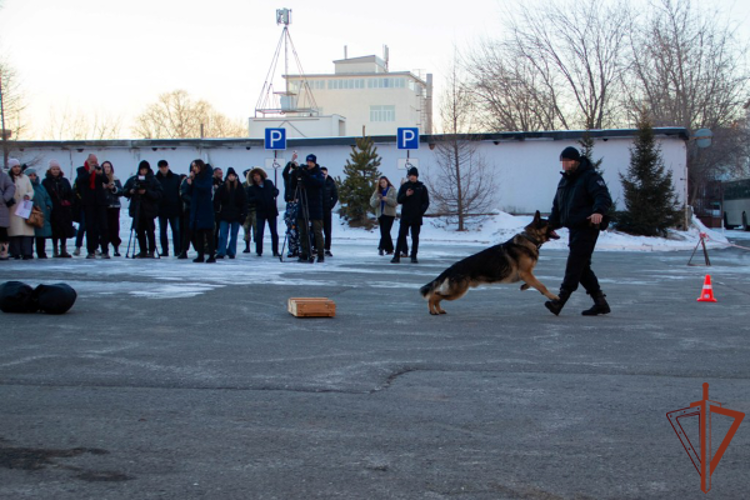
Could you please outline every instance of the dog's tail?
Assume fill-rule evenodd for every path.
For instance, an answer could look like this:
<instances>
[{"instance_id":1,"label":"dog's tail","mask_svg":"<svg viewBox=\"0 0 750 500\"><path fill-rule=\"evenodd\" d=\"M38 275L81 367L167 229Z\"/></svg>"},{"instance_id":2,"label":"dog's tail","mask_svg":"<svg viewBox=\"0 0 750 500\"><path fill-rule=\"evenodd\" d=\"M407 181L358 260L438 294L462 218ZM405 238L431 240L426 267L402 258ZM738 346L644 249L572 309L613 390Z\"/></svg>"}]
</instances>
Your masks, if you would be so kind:
<instances>
[{"instance_id":1,"label":"dog's tail","mask_svg":"<svg viewBox=\"0 0 750 500\"><path fill-rule=\"evenodd\" d=\"M420 293L424 298L428 298L431 293L442 286L444 279L442 275L437 278L429 283L425 285L420 288Z\"/></svg>"}]
</instances>

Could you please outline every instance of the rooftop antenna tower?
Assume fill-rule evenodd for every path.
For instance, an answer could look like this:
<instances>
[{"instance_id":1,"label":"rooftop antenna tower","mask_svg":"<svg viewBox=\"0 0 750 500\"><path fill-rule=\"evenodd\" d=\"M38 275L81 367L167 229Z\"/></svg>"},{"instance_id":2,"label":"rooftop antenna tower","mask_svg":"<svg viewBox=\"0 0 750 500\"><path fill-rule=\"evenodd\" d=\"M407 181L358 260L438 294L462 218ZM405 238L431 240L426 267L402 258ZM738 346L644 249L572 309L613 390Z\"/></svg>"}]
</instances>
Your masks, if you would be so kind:
<instances>
[{"instance_id":1,"label":"rooftop antenna tower","mask_svg":"<svg viewBox=\"0 0 750 500\"><path fill-rule=\"evenodd\" d=\"M260 96L256 104L255 116L278 115L290 114L312 116L318 115L319 111L292 40L289 31L292 10L284 8L276 10L276 23L283 26L282 32ZM274 90L273 80L276 75L278 63L283 49L284 57L284 72L282 76L284 82L282 90ZM291 50L298 76L290 86L289 77L289 52Z\"/></svg>"}]
</instances>

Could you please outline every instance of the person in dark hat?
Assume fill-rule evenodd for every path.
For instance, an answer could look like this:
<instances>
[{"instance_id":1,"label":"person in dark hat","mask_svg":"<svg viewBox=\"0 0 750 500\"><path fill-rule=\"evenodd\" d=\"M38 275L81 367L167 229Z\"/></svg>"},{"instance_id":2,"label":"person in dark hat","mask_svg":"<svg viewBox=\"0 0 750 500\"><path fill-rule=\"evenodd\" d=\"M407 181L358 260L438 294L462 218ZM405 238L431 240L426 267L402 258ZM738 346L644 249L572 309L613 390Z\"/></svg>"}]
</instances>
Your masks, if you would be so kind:
<instances>
[{"instance_id":1,"label":"person in dark hat","mask_svg":"<svg viewBox=\"0 0 750 500\"><path fill-rule=\"evenodd\" d=\"M182 248L182 243L180 223L182 212L182 201L180 193L180 188L182 181L180 176L171 171L168 161L163 159L158 162L158 171L155 177L162 187L163 195L160 201L158 218L159 222L160 242L162 250L161 256L165 257L169 255L169 250L168 227L171 227L173 248L175 256L179 256Z\"/></svg>"},{"instance_id":2,"label":"person in dark hat","mask_svg":"<svg viewBox=\"0 0 750 500\"><path fill-rule=\"evenodd\" d=\"M162 186L155 177L149 163L144 160L139 163L138 174L129 178L123 189L123 193L126 198L130 199L129 214L133 219L133 225L135 229L141 252L133 258L154 258L156 251L155 226L154 220L159 214L159 202L162 196Z\"/></svg>"},{"instance_id":3,"label":"person in dark hat","mask_svg":"<svg viewBox=\"0 0 750 500\"><path fill-rule=\"evenodd\" d=\"M312 224L317 255L317 262L321 263L325 261L323 229L323 191L325 180L315 155L311 154L306 157L306 165L297 169L298 175L293 176L292 185L294 189L298 183L301 187L300 204L297 216L297 226L299 230L301 249L300 262L315 262L312 252L310 237L310 228L308 224Z\"/></svg>"},{"instance_id":4,"label":"person in dark hat","mask_svg":"<svg viewBox=\"0 0 750 500\"><path fill-rule=\"evenodd\" d=\"M279 241L277 229L277 223L278 211L276 199L280 191L276 188L263 169L259 167L255 167L249 172L248 177L253 184L247 188L248 200L248 205L254 206L256 210L257 227L255 236L256 250L257 256L262 256L263 248L264 229L267 222L270 231L272 246L272 250L274 257L279 257Z\"/></svg>"},{"instance_id":5,"label":"person in dark hat","mask_svg":"<svg viewBox=\"0 0 750 500\"><path fill-rule=\"evenodd\" d=\"M81 201L83 217L85 221L86 243L88 254L87 259L95 259L97 247L101 246L102 258L109 259L108 245L109 241L107 217L107 209L108 205L104 187L110 183L101 167L95 154L89 154L83 166L78 168L75 184L78 196ZM78 255L79 251L73 254Z\"/></svg>"},{"instance_id":6,"label":"person in dark hat","mask_svg":"<svg viewBox=\"0 0 750 500\"><path fill-rule=\"evenodd\" d=\"M234 169L229 167L224 181L214 194L214 207L219 223L219 243L216 258L223 259L226 255L231 259L235 259L236 251L237 237L240 225L245 220L247 209L247 203L246 192L240 182Z\"/></svg>"},{"instance_id":7,"label":"person in dark hat","mask_svg":"<svg viewBox=\"0 0 750 500\"><path fill-rule=\"evenodd\" d=\"M395 254L390 263L400 263L401 252L406 252L407 247L406 236L411 231L412 244L411 249L411 263L419 263L417 258L419 243L419 236L424 215L429 207L429 195L427 187L418 180L419 173L417 167L411 167L408 171L408 181L401 185L397 197L397 201L402 207L399 232Z\"/></svg>"},{"instance_id":8,"label":"person in dark hat","mask_svg":"<svg viewBox=\"0 0 750 500\"><path fill-rule=\"evenodd\" d=\"M563 171L554 200L549 222L553 229L564 227L569 229L569 251L564 278L560 288L559 299L545 302L545 306L554 314L558 315L571 295L581 284L594 301L594 306L581 314L589 316L610 313L610 308L600 287L598 280L591 267L591 259L600 231L607 227L607 214L612 204L611 197L605 182L587 157L581 155L576 148L566 147L560 155Z\"/></svg>"}]
</instances>

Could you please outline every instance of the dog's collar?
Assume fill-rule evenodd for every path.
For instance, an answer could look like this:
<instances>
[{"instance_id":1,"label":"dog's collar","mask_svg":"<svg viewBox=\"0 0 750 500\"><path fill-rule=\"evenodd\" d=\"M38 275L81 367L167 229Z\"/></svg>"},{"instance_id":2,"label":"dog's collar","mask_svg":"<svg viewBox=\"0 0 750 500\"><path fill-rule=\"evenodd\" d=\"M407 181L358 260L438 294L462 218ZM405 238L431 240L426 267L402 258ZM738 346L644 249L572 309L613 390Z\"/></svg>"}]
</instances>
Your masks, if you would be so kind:
<instances>
[{"instance_id":1,"label":"dog's collar","mask_svg":"<svg viewBox=\"0 0 750 500\"><path fill-rule=\"evenodd\" d=\"M543 243L536 240L527 235L525 232L523 232L519 234L537 247L539 250Z\"/></svg>"}]
</instances>

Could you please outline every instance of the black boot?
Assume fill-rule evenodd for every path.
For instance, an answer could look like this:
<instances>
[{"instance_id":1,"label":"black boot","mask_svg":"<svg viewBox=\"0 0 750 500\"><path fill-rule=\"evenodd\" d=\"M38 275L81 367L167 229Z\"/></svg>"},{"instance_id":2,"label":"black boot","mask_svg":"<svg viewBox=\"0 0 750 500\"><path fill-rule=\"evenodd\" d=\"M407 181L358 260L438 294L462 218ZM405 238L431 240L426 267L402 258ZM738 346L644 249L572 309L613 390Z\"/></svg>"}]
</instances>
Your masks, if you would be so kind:
<instances>
[{"instance_id":1,"label":"black boot","mask_svg":"<svg viewBox=\"0 0 750 500\"><path fill-rule=\"evenodd\" d=\"M560 313L571 294L570 291L561 289L558 295L560 299L550 301L546 301L544 305L548 310L557 316Z\"/></svg>"},{"instance_id":2,"label":"black boot","mask_svg":"<svg viewBox=\"0 0 750 500\"><path fill-rule=\"evenodd\" d=\"M605 298L606 296L600 291L590 294L594 302L594 306L587 310L581 312L581 314L585 316L593 316L601 314L607 314L611 312L610 308Z\"/></svg>"}]
</instances>

